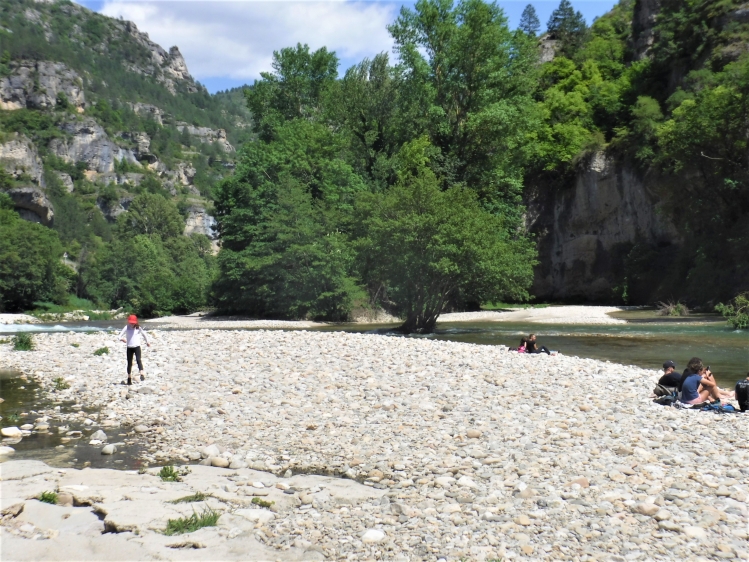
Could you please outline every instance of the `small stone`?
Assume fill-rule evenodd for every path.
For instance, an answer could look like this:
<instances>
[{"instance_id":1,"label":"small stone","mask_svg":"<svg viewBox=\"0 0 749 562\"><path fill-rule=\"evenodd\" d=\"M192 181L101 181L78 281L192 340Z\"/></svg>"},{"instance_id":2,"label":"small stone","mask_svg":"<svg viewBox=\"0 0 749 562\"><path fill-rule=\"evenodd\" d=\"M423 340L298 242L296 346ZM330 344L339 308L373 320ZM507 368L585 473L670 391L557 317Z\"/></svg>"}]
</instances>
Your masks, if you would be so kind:
<instances>
[{"instance_id":1,"label":"small stone","mask_svg":"<svg viewBox=\"0 0 749 562\"><path fill-rule=\"evenodd\" d=\"M73 506L74 499L72 494L68 492L58 492L57 497L57 505L62 506Z\"/></svg>"},{"instance_id":2,"label":"small stone","mask_svg":"<svg viewBox=\"0 0 749 562\"><path fill-rule=\"evenodd\" d=\"M521 551L527 556L528 556L532 555L534 551L534 547L530 545L524 545L522 546L521 547Z\"/></svg>"},{"instance_id":3,"label":"small stone","mask_svg":"<svg viewBox=\"0 0 749 562\"><path fill-rule=\"evenodd\" d=\"M275 484L275 486L276 488L282 490L288 490L291 488L290 487L287 483L281 482L279 482Z\"/></svg>"},{"instance_id":4,"label":"small stone","mask_svg":"<svg viewBox=\"0 0 749 562\"><path fill-rule=\"evenodd\" d=\"M706 540L707 536L706 532L703 528L695 526L688 526L684 527L682 531L688 538L697 540L702 541Z\"/></svg>"},{"instance_id":5,"label":"small stone","mask_svg":"<svg viewBox=\"0 0 749 562\"><path fill-rule=\"evenodd\" d=\"M18 427L10 426L12 427L6 427L1 429L0 432L3 437L19 438L23 435L21 431Z\"/></svg>"},{"instance_id":6,"label":"small stone","mask_svg":"<svg viewBox=\"0 0 749 562\"><path fill-rule=\"evenodd\" d=\"M106 433L101 430L97 430L94 434L91 435L91 439L94 440L103 441L107 441L108 437L107 437Z\"/></svg>"},{"instance_id":7,"label":"small stone","mask_svg":"<svg viewBox=\"0 0 749 562\"><path fill-rule=\"evenodd\" d=\"M661 529L669 531L678 532L682 530L681 526L674 522L669 520L664 520L659 522L658 527Z\"/></svg>"},{"instance_id":8,"label":"small stone","mask_svg":"<svg viewBox=\"0 0 749 562\"><path fill-rule=\"evenodd\" d=\"M22 424L24 425L20 426L20 429L24 431L30 431L34 428L33 424Z\"/></svg>"},{"instance_id":9,"label":"small stone","mask_svg":"<svg viewBox=\"0 0 749 562\"><path fill-rule=\"evenodd\" d=\"M46 432L48 431L50 426L48 424L44 423L39 423L33 428L38 432Z\"/></svg>"},{"instance_id":10,"label":"small stone","mask_svg":"<svg viewBox=\"0 0 749 562\"><path fill-rule=\"evenodd\" d=\"M200 453L203 458L217 457L221 454L219 448L215 445L209 445L202 449Z\"/></svg>"},{"instance_id":11,"label":"small stone","mask_svg":"<svg viewBox=\"0 0 749 562\"><path fill-rule=\"evenodd\" d=\"M113 455L117 450L116 446L112 444L108 444L102 448L101 453L103 455Z\"/></svg>"},{"instance_id":12,"label":"small stone","mask_svg":"<svg viewBox=\"0 0 749 562\"><path fill-rule=\"evenodd\" d=\"M226 468L229 467L230 463L228 459L221 457L213 457L209 460L211 460L211 466L222 468Z\"/></svg>"},{"instance_id":13,"label":"small stone","mask_svg":"<svg viewBox=\"0 0 749 562\"><path fill-rule=\"evenodd\" d=\"M149 431L149 429L147 426L140 424L142 425L137 425L132 429L137 433L145 433Z\"/></svg>"},{"instance_id":14,"label":"small stone","mask_svg":"<svg viewBox=\"0 0 749 562\"><path fill-rule=\"evenodd\" d=\"M466 434L468 438L477 439L481 437L482 436L482 432L480 430L476 429L469 429L466 433Z\"/></svg>"},{"instance_id":15,"label":"small stone","mask_svg":"<svg viewBox=\"0 0 749 562\"><path fill-rule=\"evenodd\" d=\"M587 404L584 404L579 406L580 411L585 412L589 412L592 410L592 406L591 406Z\"/></svg>"},{"instance_id":16,"label":"small stone","mask_svg":"<svg viewBox=\"0 0 749 562\"><path fill-rule=\"evenodd\" d=\"M0 446L0 456L5 456L12 455L15 453L15 449L11 447L7 446Z\"/></svg>"},{"instance_id":17,"label":"small stone","mask_svg":"<svg viewBox=\"0 0 749 562\"><path fill-rule=\"evenodd\" d=\"M650 503L640 503L635 506L635 511L643 515L650 516L654 516L660 511L660 507L654 504Z\"/></svg>"},{"instance_id":18,"label":"small stone","mask_svg":"<svg viewBox=\"0 0 749 562\"><path fill-rule=\"evenodd\" d=\"M236 388L232 389L232 394L240 394L242 392L240 388Z\"/></svg>"},{"instance_id":19,"label":"small stone","mask_svg":"<svg viewBox=\"0 0 749 562\"><path fill-rule=\"evenodd\" d=\"M479 487L478 486L472 479L467 476L462 476L457 482L458 485L466 487L475 489Z\"/></svg>"},{"instance_id":20,"label":"small stone","mask_svg":"<svg viewBox=\"0 0 749 562\"><path fill-rule=\"evenodd\" d=\"M525 515L521 514L515 519L515 523L522 526L529 526L531 525L531 521L529 517Z\"/></svg>"},{"instance_id":21,"label":"small stone","mask_svg":"<svg viewBox=\"0 0 749 562\"><path fill-rule=\"evenodd\" d=\"M658 521L664 521L670 519L673 515L668 511L664 509L659 509L659 510L654 516L654 518Z\"/></svg>"},{"instance_id":22,"label":"small stone","mask_svg":"<svg viewBox=\"0 0 749 562\"><path fill-rule=\"evenodd\" d=\"M535 492L532 488L528 487L527 487L516 494L516 497L523 499L528 499L534 496Z\"/></svg>"},{"instance_id":23,"label":"small stone","mask_svg":"<svg viewBox=\"0 0 749 562\"><path fill-rule=\"evenodd\" d=\"M373 544L382 542L385 538L385 533L378 529L369 529L365 531L361 538L362 542L366 544Z\"/></svg>"},{"instance_id":24,"label":"small stone","mask_svg":"<svg viewBox=\"0 0 749 562\"><path fill-rule=\"evenodd\" d=\"M574 484L578 484L581 488L589 488L590 485L588 479L584 477L580 477L580 478L575 479L570 482L569 485L570 486Z\"/></svg>"}]
</instances>

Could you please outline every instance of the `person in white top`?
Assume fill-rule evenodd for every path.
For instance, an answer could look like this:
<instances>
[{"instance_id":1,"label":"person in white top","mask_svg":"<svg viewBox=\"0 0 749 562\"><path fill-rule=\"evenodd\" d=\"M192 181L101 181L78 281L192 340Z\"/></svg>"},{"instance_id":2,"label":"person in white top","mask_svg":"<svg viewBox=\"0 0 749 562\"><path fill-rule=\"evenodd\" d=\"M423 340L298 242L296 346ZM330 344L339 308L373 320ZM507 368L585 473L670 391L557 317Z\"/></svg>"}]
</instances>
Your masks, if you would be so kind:
<instances>
[{"instance_id":1,"label":"person in white top","mask_svg":"<svg viewBox=\"0 0 749 562\"><path fill-rule=\"evenodd\" d=\"M127 344L127 385L132 385L131 373L132 369L133 356L135 356L139 370L140 380L144 382L145 376L141 356L141 343L144 341L149 348L150 346L147 336L144 330L139 326L137 318L134 314L128 317L128 325L120 332L119 339Z\"/></svg>"}]
</instances>

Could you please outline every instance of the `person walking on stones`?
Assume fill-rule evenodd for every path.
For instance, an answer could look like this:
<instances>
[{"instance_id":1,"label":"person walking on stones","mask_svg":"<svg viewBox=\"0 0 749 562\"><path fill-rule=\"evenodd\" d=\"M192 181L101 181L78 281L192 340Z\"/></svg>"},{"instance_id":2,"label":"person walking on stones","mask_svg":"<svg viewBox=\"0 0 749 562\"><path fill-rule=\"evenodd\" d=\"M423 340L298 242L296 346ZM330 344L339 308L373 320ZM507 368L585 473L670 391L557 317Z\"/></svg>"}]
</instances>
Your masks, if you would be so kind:
<instances>
[{"instance_id":1,"label":"person walking on stones","mask_svg":"<svg viewBox=\"0 0 749 562\"><path fill-rule=\"evenodd\" d=\"M126 327L120 332L119 339L127 345L127 351L126 355L127 359L127 385L132 385L132 381L131 376L133 357L135 357L139 371L141 381L145 381L145 374L142 362L141 351L141 345L143 341L150 348L150 344L145 331L139 325L136 315L129 315Z\"/></svg>"},{"instance_id":2,"label":"person walking on stones","mask_svg":"<svg viewBox=\"0 0 749 562\"><path fill-rule=\"evenodd\" d=\"M527 340L527 348L526 352L534 354L542 353L551 354L550 350L544 346L538 347L536 343L536 334L530 334Z\"/></svg>"}]
</instances>

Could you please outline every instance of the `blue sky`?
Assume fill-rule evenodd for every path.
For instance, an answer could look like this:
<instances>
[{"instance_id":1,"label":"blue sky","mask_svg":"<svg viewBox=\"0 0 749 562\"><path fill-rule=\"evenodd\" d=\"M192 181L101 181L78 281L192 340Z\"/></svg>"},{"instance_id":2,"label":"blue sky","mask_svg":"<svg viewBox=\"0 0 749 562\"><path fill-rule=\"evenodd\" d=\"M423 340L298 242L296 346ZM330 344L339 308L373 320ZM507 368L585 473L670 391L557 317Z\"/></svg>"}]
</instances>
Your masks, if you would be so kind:
<instances>
[{"instance_id":1,"label":"blue sky","mask_svg":"<svg viewBox=\"0 0 749 562\"><path fill-rule=\"evenodd\" d=\"M179 47L193 76L212 92L252 82L263 71L269 69L273 51L299 42L308 44L314 49L324 46L336 52L341 60L341 72L365 58L391 49L392 44L385 27L396 18L401 6L412 6L413 2L398 2L382 1L372 2L297 0L256 1L252 0L76 0L82 5L107 15L134 21L140 30L148 33L151 39L165 48L175 45ZM573 2L573 6L583 14L588 22L605 13L617 2L610 0ZM527 0L515 1L500 1L512 28L516 27ZM547 1L532 1L543 27L560 0Z\"/></svg>"}]
</instances>

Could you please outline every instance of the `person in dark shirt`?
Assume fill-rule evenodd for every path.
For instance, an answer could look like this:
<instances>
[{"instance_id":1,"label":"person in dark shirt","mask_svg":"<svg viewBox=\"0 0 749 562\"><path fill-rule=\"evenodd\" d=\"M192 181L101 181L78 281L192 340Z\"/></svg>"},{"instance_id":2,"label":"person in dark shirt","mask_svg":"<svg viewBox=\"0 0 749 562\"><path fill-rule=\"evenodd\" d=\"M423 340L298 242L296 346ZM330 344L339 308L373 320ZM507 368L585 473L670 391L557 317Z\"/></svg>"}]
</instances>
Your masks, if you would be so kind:
<instances>
[{"instance_id":1,"label":"person in dark shirt","mask_svg":"<svg viewBox=\"0 0 749 562\"><path fill-rule=\"evenodd\" d=\"M678 387L682 375L677 371L674 361L670 360L663 364L664 375L659 379L658 384L665 387L674 388Z\"/></svg>"},{"instance_id":2,"label":"person in dark shirt","mask_svg":"<svg viewBox=\"0 0 749 562\"><path fill-rule=\"evenodd\" d=\"M536 354L541 353L552 354L545 346L538 347L536 343L536 334L530 334L527 341L527 348L526 353L534 353Z\"/></svg>"}]
</instances>

